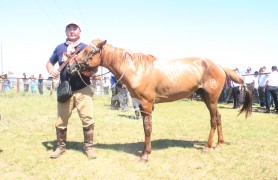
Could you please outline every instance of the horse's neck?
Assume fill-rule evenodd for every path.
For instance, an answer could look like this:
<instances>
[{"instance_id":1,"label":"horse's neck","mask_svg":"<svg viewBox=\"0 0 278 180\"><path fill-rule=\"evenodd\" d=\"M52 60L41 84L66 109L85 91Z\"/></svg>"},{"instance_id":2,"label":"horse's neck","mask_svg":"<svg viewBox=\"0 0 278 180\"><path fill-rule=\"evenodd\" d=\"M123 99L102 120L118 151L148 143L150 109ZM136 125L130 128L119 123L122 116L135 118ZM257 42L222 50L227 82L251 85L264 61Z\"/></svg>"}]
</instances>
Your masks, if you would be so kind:
<instances>
[{"instance_id":1,"label":"horse's neck","mask_svg":"<svg viewBox=\"0 0 278 180\"><path fill-rule=\"evenodd\" d=\"M102 55L102 59L101 66L105 67L118 78L122 76L123 74L127 72L131 62L130 56L127 51L122 50L124 49L120 49L113 47L104 47Z\"/></svg>"}]
</instances>

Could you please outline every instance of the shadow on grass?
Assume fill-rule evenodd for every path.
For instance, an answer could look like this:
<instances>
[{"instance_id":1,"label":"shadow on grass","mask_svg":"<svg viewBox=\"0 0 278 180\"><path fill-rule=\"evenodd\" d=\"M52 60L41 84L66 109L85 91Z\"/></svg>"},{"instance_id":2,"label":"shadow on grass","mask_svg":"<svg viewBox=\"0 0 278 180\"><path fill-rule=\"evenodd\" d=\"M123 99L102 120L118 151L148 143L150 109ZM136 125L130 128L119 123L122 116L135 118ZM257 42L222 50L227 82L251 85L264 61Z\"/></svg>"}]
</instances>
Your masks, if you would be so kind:
<instances>
[{"instance_id":1,"label":"shadow on grass","mask_svg":"<svg viewBox=\"0 0 278 180\"><path fill-rule=\"evenodd\" d=\"M69 150L74 150L78 151L83 152L84 147L83 149L83 147L84 143L82 142L67 141L66 143L68 151ZM42 144L46 149L47 150L52 150L54 151L56 149L57 145L57 141L55 140L51 141L42 142Z\"/></svg>"},{"instance_id":2,"label":"shadow on grass","mask_svg":"<svg viewBox=\"0 0 278 180\"><path fill-rule=\"evenodd\" d=\"M129 115L119 114L121 115L117 115L120 117L132 120L136 120L137 121L138 120L142 120L142 119L141 115L139 119L136 119L136 116L134 115Z\"/></svg>"},{"instance_id":3,"label":"shadow on grass","mask_svg":"<svg viewBox=\"0 0 278 180\"><path fill-rule=\"evenodd\" d=\"M206 142L202 141L188 141L178 140L163 139L159 140L156 140L152 141L152 149L155 150L159 150L166 149L172 147L190 148L194 148L200 150L205 146ZM103 149L108 149L116 151L121 151L138 156L141 152L144 146L144 142L138 142L136 143L130 143L118 144L120 143L112 144L102 144L98 143L93 146L94 148ZM83 152L83 142L78 142L68 141L67 144L67 149L70 150L74 150L78 151ZM55 150L57 142L55 139L54 141L50 141L42 142L42 144L46 149L47 150Z\"/></svg>"},{"instance_id":4,"label":"shadow on grass","mask_svg":"<svg viewBox=\"0 0 278 180\"><path fill-rule=\"evenodd\" d=\"M162 139L160 140L153 140L152 143L152 149L155 150L159 150L166 149L172 147L192 148L199 149L197 150L203 149L204 145L205 147L206 142L200 141L192 141L174 140L166 139ZM121 151L138 156L141 152L142 149L143 151L144 143L142 142L139 142L135 143L130 143L118 144L120 143L114 144L95 144L94 146L95 148L104 149L109 149L117 151Z\"/></svg>"}]
</instances>

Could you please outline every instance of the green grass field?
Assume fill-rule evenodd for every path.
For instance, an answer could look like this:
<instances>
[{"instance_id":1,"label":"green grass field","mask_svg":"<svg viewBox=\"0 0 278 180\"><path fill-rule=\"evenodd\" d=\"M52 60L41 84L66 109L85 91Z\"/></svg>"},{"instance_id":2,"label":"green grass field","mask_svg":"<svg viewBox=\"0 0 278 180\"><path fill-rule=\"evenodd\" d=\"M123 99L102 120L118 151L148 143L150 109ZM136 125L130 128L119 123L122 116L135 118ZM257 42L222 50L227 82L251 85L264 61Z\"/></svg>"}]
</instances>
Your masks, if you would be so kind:
<instances>
[{"instance_id":1,"label":"green grass field","mask_svg":"<svg viewBox=\"0 0 278 180\"><path fill-rule=\"evenodd\" d=\"M69 122L68 131L68 151L58 159L50 159L49 156L52 152L56 144L55 129L54 125L57 114L55 97L34 95L36 96L12 93L0 94L0 112L1 116L0 125L0 179L107 179L278 179L278 114L267 114L255 112L246 120L243 115L237 117L237 111L231 108L233 104L219 104L219 109L222 115L223 130L225 143L221 149L213 149L207 154L202 153L202 149L206 143L210 129L209 114L204 104L198 101L178 101L171 103L157 104L153 113L152 152L150 160L147 164L139 163L139 155L143 147L144 133L141 120L135 120L132 108L126 112L117 111L109 109L110 97L106 96L94 96L95 137L94 148L98 157L94 160L88 160L83 151L83 136L81 122L75 109ZM216 143L218 135L214 134L214 142Z\"/></svg>"}]
</instances>

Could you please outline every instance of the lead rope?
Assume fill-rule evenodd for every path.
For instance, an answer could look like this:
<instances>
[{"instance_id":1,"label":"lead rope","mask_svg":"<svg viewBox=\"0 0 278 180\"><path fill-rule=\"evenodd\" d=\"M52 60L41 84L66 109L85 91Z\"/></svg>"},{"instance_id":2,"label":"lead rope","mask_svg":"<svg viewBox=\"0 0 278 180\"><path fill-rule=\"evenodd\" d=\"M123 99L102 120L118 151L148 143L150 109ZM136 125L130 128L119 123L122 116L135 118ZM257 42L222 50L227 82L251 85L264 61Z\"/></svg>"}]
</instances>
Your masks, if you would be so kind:
<instances>
[{"instance_id":1,"label":"lead rope","mask_svg":"<svg viewBox=\"0 0 278 180\"><path fill-rule=\"evenodd\" d=\"M80 71L77 71L79 76L83 83L87 86L94 92L96 89L95 89L91 86L85 82L80 73Z\"/></svg>"}]
</instances>

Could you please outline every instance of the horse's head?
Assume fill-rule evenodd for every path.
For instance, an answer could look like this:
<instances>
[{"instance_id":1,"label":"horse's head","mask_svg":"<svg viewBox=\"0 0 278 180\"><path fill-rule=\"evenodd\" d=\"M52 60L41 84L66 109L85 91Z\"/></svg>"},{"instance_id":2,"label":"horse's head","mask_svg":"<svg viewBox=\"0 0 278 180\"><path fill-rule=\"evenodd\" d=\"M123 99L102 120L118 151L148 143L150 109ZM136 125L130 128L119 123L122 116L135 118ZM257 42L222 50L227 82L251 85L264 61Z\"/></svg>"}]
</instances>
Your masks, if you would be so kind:
<instances>
[{"instance_id":1,"label":"horse's head","mask_svg":"<svg viewBox=\"0 0 278 180\"><path fill-rule=\"evenodd\" d=\"M90 45L86 46L74 59L75 60L70 61L67 69L69 73L73 75L78 73L79 72L86 71L91 68L97 67L100 65L101 61L101 52L103 47L106 43L106 40L102 41L98 39L97 40L93 40Z\"/></svg>"}]
</instances>

